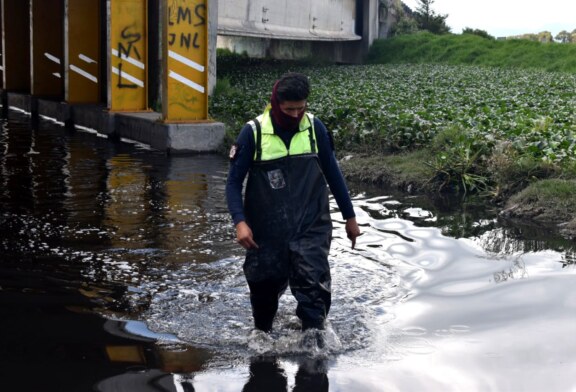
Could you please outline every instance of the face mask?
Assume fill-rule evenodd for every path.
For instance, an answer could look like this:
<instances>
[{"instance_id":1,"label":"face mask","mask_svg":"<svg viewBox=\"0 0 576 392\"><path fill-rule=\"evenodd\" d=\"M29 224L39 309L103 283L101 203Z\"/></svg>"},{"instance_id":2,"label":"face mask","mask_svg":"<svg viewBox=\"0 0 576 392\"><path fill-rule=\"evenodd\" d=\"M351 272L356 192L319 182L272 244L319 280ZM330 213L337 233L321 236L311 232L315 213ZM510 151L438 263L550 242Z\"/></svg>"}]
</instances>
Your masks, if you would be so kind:
<instances>
[{"instance_id":1,"label":"face mask","mask_svg":"<svg viewBox=\"0 0 576 392\"><path fill-rule=\"evenodd\" d=\"M277 93L277 87L278 83L277 81L273 88L273 91L271 99L271 114L275 124L280 128L284 130L295 132L299 130L299 125L303 117L305 112L303 110L297 117L293 117L281 111Z\"/></svg>"}]
</instances>

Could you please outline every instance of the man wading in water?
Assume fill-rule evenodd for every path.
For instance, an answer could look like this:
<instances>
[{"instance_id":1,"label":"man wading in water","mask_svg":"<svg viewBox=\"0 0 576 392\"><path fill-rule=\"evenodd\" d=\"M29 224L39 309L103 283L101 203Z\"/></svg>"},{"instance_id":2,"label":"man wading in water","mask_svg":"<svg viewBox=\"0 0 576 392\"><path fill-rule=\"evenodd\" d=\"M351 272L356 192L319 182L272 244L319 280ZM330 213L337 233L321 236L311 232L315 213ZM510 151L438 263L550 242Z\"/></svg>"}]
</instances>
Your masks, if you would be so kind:
<instances>
[{"instance_id":1,"label":"man wading in water","mask_svg":"<svg viewBox=\"0 0 576 392\"><path fill-rule=\"evenodd\" d=\"M346 232L354 247L360 232L346 184L335 158L332 138L322 122L306 111L309 88L308 77L298 73L287 73L274 84L271 100L264 113L244 126L236 142L230 150L230 168L226 188L228 208L236 228L237 240L247 251L243 268L249 288L255 328L265 332L271 331L279 299L289 285L298 303L296 313L302 323L302 331L312 330L320 332L304 335L312 337L313 343L322 348L324 344L322 331L331 305L331 279L328 257L332 233L327 184L335 198L346 224ZM244 203L242 199L243 181L248 173Z\"/></svg>"}]
</instances>

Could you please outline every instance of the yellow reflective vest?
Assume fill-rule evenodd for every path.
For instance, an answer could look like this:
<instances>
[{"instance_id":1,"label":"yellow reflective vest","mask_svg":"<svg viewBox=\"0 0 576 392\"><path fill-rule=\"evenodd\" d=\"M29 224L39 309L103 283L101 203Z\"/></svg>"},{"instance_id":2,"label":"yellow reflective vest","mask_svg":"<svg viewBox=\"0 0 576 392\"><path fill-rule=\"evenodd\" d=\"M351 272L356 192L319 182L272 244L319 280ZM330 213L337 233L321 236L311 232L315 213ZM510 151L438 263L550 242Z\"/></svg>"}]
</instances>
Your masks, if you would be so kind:
<instances>
[{"instance_id":1,"label":"yellow reflective vest","mask_svg":"<svg viewBox=\"0 0 576 392\"><path fill-rule=\"evenodd\" d=\"M269 104L264 113L253 120L249 122L253 130L256 145L254 159L256 161L268 161L283 158L288 156L308 154L317 154L317 149L316 136L314 130L314 124L313 115L307 112L305 114L300 122L299 131L292 136L289 149L287 149L283 141L274 131L271 116L271 107Z\"/></svg>"}]
</instances>

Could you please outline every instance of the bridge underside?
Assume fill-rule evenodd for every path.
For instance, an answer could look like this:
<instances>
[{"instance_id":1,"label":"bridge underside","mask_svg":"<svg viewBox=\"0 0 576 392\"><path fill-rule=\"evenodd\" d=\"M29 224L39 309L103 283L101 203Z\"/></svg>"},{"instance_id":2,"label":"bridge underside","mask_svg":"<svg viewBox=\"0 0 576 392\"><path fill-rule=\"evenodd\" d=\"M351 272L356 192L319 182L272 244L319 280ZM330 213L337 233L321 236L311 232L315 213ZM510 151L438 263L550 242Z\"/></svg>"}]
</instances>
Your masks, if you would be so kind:
<instances>
[{"instance_id":1,"label":"bridge underside","mask_svg":"<svg viewBox=\"0 0 576 392\"><path fill-rule=\"evenodd\" d=\"M230 49L234 52L245 53L253 57L269 57L283 59L293 59L314 57L339 62L360 62L372 41L377 35L377 26L378 0L301 0L297 2L288 0L218 0L218 47Z\"/></svg>"},{"instance_id":2,"label":"bridge underside","mask_svg":"<svg viewBox=\"0 0 576 392\"><path fill-rule=\"evenodd\" d=\"M281 0L220 0L218 14L218 32L222 35L228 35L261 38L300 40L327 41L350 41L362 39L356 32L357 0L302 0L297 2Z\"/></svg>"}]
</instances>

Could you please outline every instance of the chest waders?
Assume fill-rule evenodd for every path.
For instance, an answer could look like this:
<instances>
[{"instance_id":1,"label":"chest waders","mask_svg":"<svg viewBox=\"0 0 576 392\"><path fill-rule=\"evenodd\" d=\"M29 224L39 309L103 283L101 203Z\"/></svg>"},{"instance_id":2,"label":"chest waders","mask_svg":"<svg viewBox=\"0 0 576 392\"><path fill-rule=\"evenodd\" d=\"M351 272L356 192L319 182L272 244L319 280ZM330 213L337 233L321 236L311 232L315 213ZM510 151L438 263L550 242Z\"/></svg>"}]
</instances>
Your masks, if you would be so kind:
<instances>
[{"instance_id":1,"label":"chest waders","mask_svg":"<svg viewBox=\"0 0 576 392\"><path fill-rule=\"evenodd\" d=\"M273 130L271 123L265 114L254 121L256 148L256 155L249 174L245 195L245 215L259 248L248 250L243 268L250 290L250 296L256 329L270 331L278 306L278 301L288 286L298 303L296 313L302 321L302 329L315 328L322 329L331 305L331 280L328 257L332 233L332 224L329 211L328 188L318 160L312 119L306 115L302 121L300 131L295 133L291 141L289 151ZM284 153L270 156L269 152L283 149Z\"/></svg>"}]
</instances>

